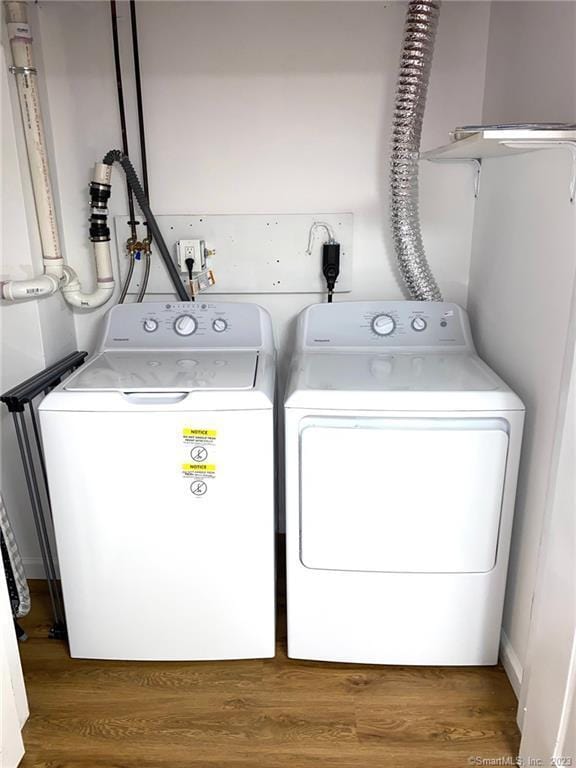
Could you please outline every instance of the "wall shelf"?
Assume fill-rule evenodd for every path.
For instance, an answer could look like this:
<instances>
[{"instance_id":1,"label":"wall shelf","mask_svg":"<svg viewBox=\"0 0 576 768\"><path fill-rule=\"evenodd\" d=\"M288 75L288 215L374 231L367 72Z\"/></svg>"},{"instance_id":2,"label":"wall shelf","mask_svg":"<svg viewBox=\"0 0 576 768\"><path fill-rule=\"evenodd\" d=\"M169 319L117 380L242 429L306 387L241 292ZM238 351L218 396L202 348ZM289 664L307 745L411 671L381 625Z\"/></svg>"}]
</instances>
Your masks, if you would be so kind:
<instances>
[{"instance_id":1,"label":"wall shelf","mask_svg":"<svg viewBox=\"0 0 576 768\"><path fill-rule=\"evenodd\" d=\"M565 148L570 151L572 162L572 169L570 185L570 201L574 202L576 191L576 130L492 129L486 129L454 141L449 144L426 151L421 154L421 159L443 162L450 161L472 161L476 167L475 190L475 197L478 193L481 164L483 159L508 156L548 149Z\"/></svg>"}]
</instances>

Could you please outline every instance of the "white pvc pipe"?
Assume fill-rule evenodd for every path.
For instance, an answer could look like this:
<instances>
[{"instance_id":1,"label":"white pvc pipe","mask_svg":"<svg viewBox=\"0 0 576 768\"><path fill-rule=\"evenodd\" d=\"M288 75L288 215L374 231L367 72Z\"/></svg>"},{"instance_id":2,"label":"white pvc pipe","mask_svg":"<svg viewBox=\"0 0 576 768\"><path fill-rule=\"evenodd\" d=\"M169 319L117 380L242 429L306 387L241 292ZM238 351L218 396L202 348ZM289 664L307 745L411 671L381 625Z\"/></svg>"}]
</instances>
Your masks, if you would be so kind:
<instances>
[{"instance_id":1,"label":"white pvc pipe","mask_svg":"<svg viewBox=\"0 0 576 768\"><path fill-rule=\"evenodd\" d=\"M72 306L82 308L94 308L102 305L108 301L113 294L115 285L109 241L93 242L93 246L96 265L97 285L94 291L87 293L83 292L80 282L74 270L69 267L65 267L65 283L62 287L62 292L65 299ZM102 163L95 163L92 181L102 184L110 184L112 170L112 166ZM99 213L104 213L106 209L99 209Z\"/></svg>"},{"instance_id":2,"label":"white pvc pipe","mask_svg":"<svg viewBox=\"0 0 576 768\"><path fill-rule=\"evenodd\" d=\"M68 278L67 284L62 286L62 292L65 299L71 306L82 308L92 308L100 306L107 302L113 294L115 286L113 275L109 241L94 243L94 253L96 261L97 281L97 286L95 290L89 293L83 293L79 279L74 270L68 267L64 268Z\"/></svg>"},{"instance_id":3,"label":"white pvc pipe","mask_svg":"<svg viewBox=\"0 0 576 768\"><path fill-rule=\"evenodd\" d=\"M44 131L32 50L32 36L27 17L27 10L25 2L5 2L7 24L18 94L39 229L42 248L42 255L45 272L62 278L64 263L61 251L50 175L44 135Z\"/></svg>"},{"instance_id":4,"label":"white pvc pipe","mask_svg":"<svg viewBox=\"0 0 576 768\"><path fill-rule=\"evenodd\" d=\"M84 293L74 269L65 266L61 251L42 117L32 50L32 37L28 21L26 3L18 0L6 0L5 5L7 26L18 93L42 249L44 275L21 281L8 281L0 284L0 297L12 301L48 296L54 293L61 287L65 300L73 306L90 308L100 306L108 301L114 292L114 283L109 242L98 242L94 244L96 263L97 287L91 293ZM111 166L96 163L93 181L110 184Z\"/></svg>"},{"instance_id":5,"label":"white pvc pipe","mask_svg":"<svg viewBox=\"0 0 576 768\"><path fill-rule=\"evenodd\" d=\"M58 278L49 274L45 274L33 278L19 281L12 280L1 284L1 292L2 298L11 301L17 301L25 299L45 297L54 294L60 288L60 282Z\"/></svg>"}]
</instances>

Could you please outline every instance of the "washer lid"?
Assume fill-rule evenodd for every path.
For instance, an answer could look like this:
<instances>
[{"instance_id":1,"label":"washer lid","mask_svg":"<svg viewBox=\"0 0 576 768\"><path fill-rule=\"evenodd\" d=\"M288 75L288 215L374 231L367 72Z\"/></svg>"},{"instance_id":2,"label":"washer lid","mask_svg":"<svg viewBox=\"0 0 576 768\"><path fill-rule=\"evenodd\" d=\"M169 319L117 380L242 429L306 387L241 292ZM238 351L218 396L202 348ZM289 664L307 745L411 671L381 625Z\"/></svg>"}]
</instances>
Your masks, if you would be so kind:
<instances>
[{"instance_id":1,"label":"washer lid","mask_svg":"<svg viewBox=\"0 0 576 768\"><path fill-rule=\"evenodd\" d=\"M143 352L104 352L83 367L66 382L64 389L68 391L111 391L134 392L213 390L250 390L254 388L258 363L258 352L215 351L217 352L191 351L160 351L151 350Z\"/></svg>"}]
</instances>

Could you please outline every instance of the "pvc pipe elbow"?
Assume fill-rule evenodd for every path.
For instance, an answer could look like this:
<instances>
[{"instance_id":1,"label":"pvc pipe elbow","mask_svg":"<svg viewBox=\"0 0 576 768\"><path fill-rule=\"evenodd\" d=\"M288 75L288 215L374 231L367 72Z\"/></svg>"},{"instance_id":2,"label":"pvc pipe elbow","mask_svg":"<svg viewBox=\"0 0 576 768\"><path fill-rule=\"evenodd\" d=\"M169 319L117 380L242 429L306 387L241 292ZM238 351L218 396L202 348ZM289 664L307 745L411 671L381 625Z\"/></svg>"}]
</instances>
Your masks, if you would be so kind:
<instances>
[{"instance_id":1,"label":"pvc pipe elbow","mask_svg":"<svg viewBox=\"0 0 576 768\"><path fill-rule=\"evenodd\" d=\"M43 261L44 273L56 277L59 281L63 279L64 275L64 268L65 264L63 258L53 259L55 258L44 258Z\"/></svg>"},{"instance_id":2,"label":"pvc pipe elbow","mask_svg":"<svg viewBox=\"0 0 576 768\"><path fill-rule=\"evenodd\" d=\"M1 284L1 297L6 300L11 301L19 301L44 297L49 296L57 292L60 287L60 281L55 275L45 274L27 280L13 281L15 280L8 281Z\"/></svg>"},{"instance_id":3,"label":"pvc pipe elbow","mask_svg":"<svg viewBox=\"0 0 576 768\"><path fill-rule=\"evenodd\" d=\"M96 289L90 293L83 293L79 282L77 279L62 288L62 293L65 300L68 304L74 307L88 309L99 307L107 303L114 293L115 284L114 280L102 283L99 282Z\"/></svg>"}]
</instances>

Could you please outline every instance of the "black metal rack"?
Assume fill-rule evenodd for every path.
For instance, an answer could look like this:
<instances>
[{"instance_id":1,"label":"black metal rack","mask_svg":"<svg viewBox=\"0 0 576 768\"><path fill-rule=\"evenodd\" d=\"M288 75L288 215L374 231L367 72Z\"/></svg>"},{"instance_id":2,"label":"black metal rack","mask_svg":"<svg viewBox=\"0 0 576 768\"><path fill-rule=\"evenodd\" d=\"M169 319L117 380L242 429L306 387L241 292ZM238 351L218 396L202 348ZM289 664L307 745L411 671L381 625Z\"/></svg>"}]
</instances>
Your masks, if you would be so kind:
<instances>
[{"instance_id":1,"label":"black metal rack","mask_svg":"<svg viewBox=\"0 0 576 768\"><path fill-rule=\"evenodd\" d=\"M41 394L46 395L66 377L84 363L88 353L83 351L76 351L4 393L0 399L12 414L32 510L34 522L46 576L53 614L54 623L50 631L50 636L56 639L66 637L65 616L61 589L56 570L52 549L50 530L52 526L52 519L46 470L37 415L33 401Z\"/></svg>"}]
</instances>

